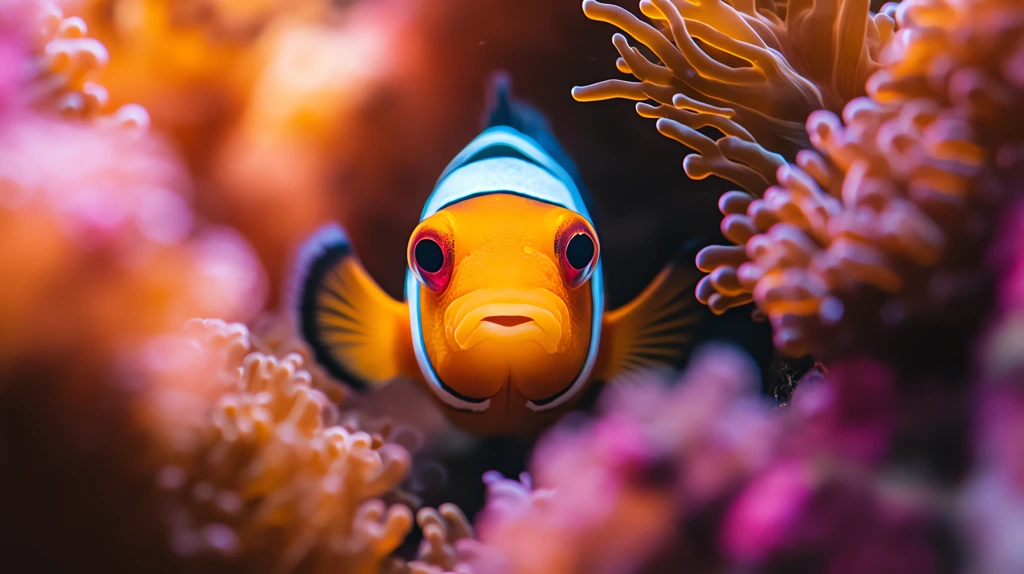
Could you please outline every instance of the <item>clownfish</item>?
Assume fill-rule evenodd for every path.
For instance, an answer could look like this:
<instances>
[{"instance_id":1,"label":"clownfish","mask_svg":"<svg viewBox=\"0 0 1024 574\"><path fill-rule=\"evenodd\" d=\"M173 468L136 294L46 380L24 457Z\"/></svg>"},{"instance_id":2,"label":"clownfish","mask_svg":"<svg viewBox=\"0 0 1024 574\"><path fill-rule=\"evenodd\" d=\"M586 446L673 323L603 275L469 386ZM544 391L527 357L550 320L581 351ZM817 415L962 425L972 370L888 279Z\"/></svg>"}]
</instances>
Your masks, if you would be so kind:
<instances>
[{"instance_id":1,"label":"clownfish","mask_svg":"<svg viewBox=\"0 0 1024 574\"><path fill-rule=\"evenodd\" d=\"M337 379L362 387L384 384L398 376L419 381L454 424L476 434L520 434L538 431L572 408L594 382L608 382L623 374L663 366L676 366L687 356L700 313L693 290L700 275L691 260L669 264L637 298L618 310L606 311L600 240L575 168L548 127L547 120L531 106L510 98L507 79L499 75L492 87L493 101L484 130L447 165L427 199L408 244L404 303L395 300L379 287L361 265L343 228L333 223L318 230L300 249L291 304L301 333L319 362Z\"/></svg>"}]
</instances>

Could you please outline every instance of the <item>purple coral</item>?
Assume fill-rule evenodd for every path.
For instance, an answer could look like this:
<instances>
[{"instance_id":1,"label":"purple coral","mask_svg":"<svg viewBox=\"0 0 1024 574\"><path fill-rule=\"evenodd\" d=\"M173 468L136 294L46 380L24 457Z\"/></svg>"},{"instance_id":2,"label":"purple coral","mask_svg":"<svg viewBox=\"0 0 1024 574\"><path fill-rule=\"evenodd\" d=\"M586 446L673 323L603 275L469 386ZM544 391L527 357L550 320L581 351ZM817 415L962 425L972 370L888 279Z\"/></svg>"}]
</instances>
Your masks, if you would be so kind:
<instances>
[{"instance_id":1,"label":"purple coral","mask_svg":"<svg viewBox=\"0 0 1024 574\"><path fill-rule=\"evenodd\" d=\"M539 445L533 463L534 486L526 477L520 483L489 474L490 502L478 522L480 548L475 552L502 568L488 571L471 559L462 565L473 572L600 572L705 570L741 567L770 572L809 571L836 572L940 572L946 559L941 536L946 523L936 492L923 484L888 476L887 453L898 437L896 379L884 365L870 361L849 362L797 389L792 408L774 409L754 395L753 376L744 357L730 350L718 349L701 352L676 388L666 388L651 380L639 387L611 392L597 421L554 429Z\"/></svg>"}]
</instances>

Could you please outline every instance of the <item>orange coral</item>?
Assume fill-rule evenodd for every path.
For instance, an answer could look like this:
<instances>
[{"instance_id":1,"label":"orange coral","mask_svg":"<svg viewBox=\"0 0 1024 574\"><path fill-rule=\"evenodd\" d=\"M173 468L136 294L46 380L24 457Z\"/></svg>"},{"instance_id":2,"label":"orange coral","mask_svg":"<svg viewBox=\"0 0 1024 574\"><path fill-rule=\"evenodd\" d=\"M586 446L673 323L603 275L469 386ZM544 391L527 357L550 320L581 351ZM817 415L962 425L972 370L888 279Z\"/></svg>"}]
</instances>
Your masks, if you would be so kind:
<instances>
[{"instance_id":1,"label":"orange coral","mask_svg":"<svg viewBox=\"0 0 1024 574\"><path fill-rule=\"evenodd\" d=\"M286 356L292 354L297 354L302 358L305 370L311 375L313 387L322 392L336 405L344 402L348 393L347 387L341 382L336 380L317 363L309 346L302 338L289 315L285 313L264 313L255 319L251 325L252 345L255 350L268 355Z\"/></svg>"},{"instance_id":2,"label":"orange coral","mask_svg":"<svg viewBox=\"0 0 1024 574\"><path fill-rule=\"evenodd\" d=\"M31 96L42 107L69 117L92 117L102 113L107 106L109 97L103 86L89 79L108 63L109 55L106 48L100 41L87 36L88 30L85 21L78 17L66 17L57 5L45 2L39 4L39 23L35 40L39 62ZM149 123L149 116L146 110L139 105L125 104L103 120L108 123L136 128L147 128Z\"/></svg>"},{"instance_id":3,"label":"orange coral","mask_svg":"<svg viewBox=\"0 0 1024 574\"><path fill-rule=\"evenodd\" d=\"M950 313L979 291L979 266L994 207L1011 193L1013 174L1021 172L1022 142L1014 127L1024 123L1024 85L1019 62L1024 56L1024 21L1020 5L1008 0L907 0L896 11L901 30L885 55L883 68L867 81L871 98L856 99L845 107L842 120L826 110L813 113L806 124L816 150L801 151L794 166L779 168L779 184L759 199L737 192L722 197L723 233L739 246L709 248L698 257L698 266L712 274L698 287L698 297L719 311L751 295L773 322L776 347L790 356L822 351L834 342L848 340L855 330L900 323L908 318Z\"/></svg>"},{"instance_id":4,"label":"orange coral","mask_svg":"<svg viewBox=\"0 0 1024 574\"><path fill-rule=\"evenodd\" d=\"M148 357L152 366L170 365L171 369L158 370L139 414L143 420L155 422L152 429L169 450L159 474L175 553L190 560L211 561L242 567L246 571L303 571L377 572L385 558L401 543L412 524L412 514L404 505L387 506L376 498L396 488L408 472L411 458L404 448L377 440L367 433L329 424L338 414L326 396L313 388L300 356L291 354L282 358L249 351L249 335L244 326L198 320L191 322L184 339L166 340Z\"/></svg>"},{"instance_id":5,"label":"orange coral","mask_svg":"<svg viewBox=\"0 0 1024 574\"><path fill-rule=\"evenodd\" d=\"M424 538L418 551L416 560L407 565L408 574L443 574L451 572L458 574L470 574L474 571L463 561L467 558L465 544L475 546L474 531L469 521L459 508L451 504L442 504L438 509L424 508L417 513L417 523L423 532Z\"/></svg>"},{"instance_id":6,"label":"orange coral","mask_svg":"<svg viewBox=\"0 0 1024 574\"><path fill-rule=\"evenodd\" d=\"M839 110L845 102L864 92L864 80L877 66L880 49L893 34L893 21L887 13L870 14L868 0L841 0L789 2L642 0L639 9L659 27L644 23L619 6L587 0L582 3L585 14L592 19L612 23L654 52L658 62L652 62L620 34L613 35L613 43L619 52L618 70L635 75L639 82L609 80L572 90L574 98L581 101L621 98L656 101L659 105L637 104L639 115L658 119L658 131L698 152L685 158L683 167L689 177L700 180L712 174L731 181L758 195L774 181L774 171L807 142L802 123L810 112L819 108ZM715 139L697 130L711 128L722 136Z\"/></svg>"}]
</instances>

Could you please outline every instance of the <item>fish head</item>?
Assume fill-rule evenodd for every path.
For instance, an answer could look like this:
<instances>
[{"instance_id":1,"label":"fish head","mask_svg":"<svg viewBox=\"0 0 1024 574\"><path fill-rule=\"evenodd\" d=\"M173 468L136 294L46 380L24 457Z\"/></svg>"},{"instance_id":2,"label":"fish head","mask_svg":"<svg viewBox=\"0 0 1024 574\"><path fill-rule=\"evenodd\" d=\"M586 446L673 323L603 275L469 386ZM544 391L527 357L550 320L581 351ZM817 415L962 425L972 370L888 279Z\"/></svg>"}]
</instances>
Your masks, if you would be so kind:
<instances>
[{"instance_id":1,"label":"fish head","mask_svg":"<svg viewBox=\"0 0 1024 574\"><path fill-rule=\"evenodd\" d=\"M513 194L497 193L468 198L444 208L421 222L412 234L408 247L408 264L419 285L419 319L426 356L446 391L463 400L492 400L491 406L511 413L523 409L529 401L540 406L567 391L583 370L592 345L593 293L587 287L599 260L599 240L588 219L569 209Z\"/></svg>"}]
</instances>

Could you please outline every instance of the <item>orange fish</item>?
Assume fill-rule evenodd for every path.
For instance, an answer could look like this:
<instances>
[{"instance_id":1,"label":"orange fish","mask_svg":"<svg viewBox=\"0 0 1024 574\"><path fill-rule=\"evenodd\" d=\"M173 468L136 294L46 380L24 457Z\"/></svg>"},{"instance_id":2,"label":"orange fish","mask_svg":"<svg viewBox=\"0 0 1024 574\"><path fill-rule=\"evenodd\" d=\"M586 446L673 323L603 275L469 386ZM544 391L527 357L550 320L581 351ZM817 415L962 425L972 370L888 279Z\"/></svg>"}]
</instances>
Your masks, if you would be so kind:
<instances>
[{"instance_id":1,"label":"orange fish","mask_svg":"<svg viewBox=\"0 0 1024 574\"><path fill-rule=\"evenodd\" d=\"M405 302L396 301L378 287L359 262L344 231L337 224L322 228L307 243L300 257L293 305L302 333L320 362L339 379L361 386L383 384L397 376L419 380L455 424L478 434L521 434L541 430L574 405L594 381L608 381L628 372L676 364L687 355L699 312L693 288L700 276L691 261L669 265L635 300L615 311L605 311L600 241L572 165L537 111L509 98L507 85L499 80L488 127L456 156L440 177L408 242Z\"/></svg>"}]
</instances>

